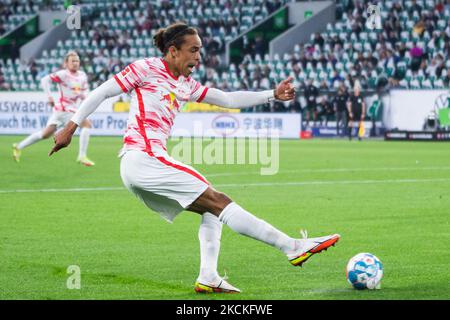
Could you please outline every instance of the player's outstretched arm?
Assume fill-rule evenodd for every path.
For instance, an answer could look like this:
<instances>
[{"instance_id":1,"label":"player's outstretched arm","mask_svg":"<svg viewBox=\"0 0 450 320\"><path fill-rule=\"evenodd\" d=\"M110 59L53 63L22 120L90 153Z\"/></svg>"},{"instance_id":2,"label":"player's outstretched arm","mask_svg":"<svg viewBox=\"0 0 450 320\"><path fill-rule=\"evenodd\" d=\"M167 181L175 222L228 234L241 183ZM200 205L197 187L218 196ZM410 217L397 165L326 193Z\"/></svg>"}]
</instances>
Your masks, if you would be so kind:
<instances>
[{"instance_id":1,"label":"player's outstretched arm","mask_svg":"<svg viewBox=\"0 0 450 320\"><path fill-rule=\"evenodd\" d=\"M292 83L293 78L289 77L279 83L276 89L256 92L246 91L226 92L213 88L209 89L203 101L212 104L227 108L244 108L266 103L274 99L285 101L293 100L295 96L295 90Z\"/></svg>"},{"instance_id":2,"label":"player's outstretched arm","mask_svg":"<svg viewBox=\"0 0 450 320\"><path fill-rule=\"evenodd\" d=\"M42 88L47 95L50 107L54 107L54 100L51 93L51 85L52 81L50 75L47 75L42 78L40 82Z\"/></svg>"},{"instance_id":3,"label":"player's outstretched arm","mask_svg":"<svg viewBox=\"0 0 450 320\"><path fill-rule=\"evenodd\" d=\"M70 144L73 135L80 124L92 113L96 110L101 103L106 99L124 93L116 81L112 78L91 92L88 96L82 103L77 111L65 127L58 133L54 137L55 144L49 154L49 156Z\"/></svg>"}]
</instances>

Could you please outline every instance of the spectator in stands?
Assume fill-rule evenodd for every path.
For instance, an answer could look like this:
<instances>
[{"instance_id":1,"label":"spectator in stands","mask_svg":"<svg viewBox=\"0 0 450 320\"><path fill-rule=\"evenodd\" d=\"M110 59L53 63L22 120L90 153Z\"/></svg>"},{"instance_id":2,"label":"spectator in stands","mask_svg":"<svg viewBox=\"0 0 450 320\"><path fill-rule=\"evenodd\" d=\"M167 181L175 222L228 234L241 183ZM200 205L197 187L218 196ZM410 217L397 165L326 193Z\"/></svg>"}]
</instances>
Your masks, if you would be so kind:
<instances>
[{"instance_id":1,"label":"spectator in stands","mask_svg":"<svg viewBox=\"0 0 450 320\"><path fill-rule=\"evenodd\" d=\"M329 89L328 83L326 79L322 79L324 80L320 81L319 86L319 90L322 91L328 91Z\"/></svg>"},{"instance_id":2,"label":"spectator in stands","mask_svg":"<svg viewBox=\"0 0 450 320\"><path fill-rule=\"evenodd\" d=\"M257 35L255 38L253 46L254 49L253 50L254 54L258 54L261 56L263 56L265 52L265 43L263 38L261 35Z\"/></svg>"},{"instance_id":3,"label":"spectator in stands","mask_svg":"<svg viewBox=\"0 0 450 320\"><path fill-rule=\"evenodd\" d=\"M300 102L299 98L295 98L289 102L289 104L288 108L291 113L301 113L302 111L301 103Z\"/></svg>"},{"instance_id":4,"label":"spectator in stands","mask_svg":"<svg viewBox=\"0 0 450 320\"><path fill-rule=\"evenodd\" d=\"M318 112L317 117L320 121L320 125L322 125L324 119L325 121L325 126L329 125L328 124L328 121L332 119L334 115L334 109L332 105L328 100L327 96L325 94L318 105Z\"/></svg>"},{"instance_id":5,"label":"spectator in stands","mask_svg":"<svg viewBox=\"0 0 450 320\"><path fill-rule=\"evenodd\" d=\"M34 80L38 79L37 78L38 70L36 62L32 59L30 62L29 66L29 70Z\"/></svg>"},{"instance_id":6,"label":"spectator in stands","mask_svg":"<svg viewBox=\"0 0 450 320\"><path fill-rule=\"evenodd\" d=\"M436 73L438 66L438 60L436 56L435 58L433 58L426 68L426 70L425 72L427 76L436 76L437 72Z\"/></svg>"},{"instance_id":7,"label":"spectator in stands","mask_svg":"<svg viewBox=\"0 0 450 320\"><path fill-rule=\"evenodd\" d=\"M265 0L265 5L268 11L269 15L274 12L280 8L282 4L280 0L272 1Z\"/></svg>"},{"instance_id":8,"label":"spectator in stands","mask_svg":"<svg viewBox=\"0 0 450 320\"><path fill-rule=\"evenodd\" d=\"M413 15L414 11L417 11L419 15L420 16L422 12L423 8L417 3L417 0L412 0L412 4L409 10L408 11L410 16Z\"/></svg>"},{"instance_id":9,"label":"spectator in stands","mask_svg":"<svg viewBox=\"0 0 450 320\"><path fill-rule=\"evenodd\" d=\"M439 19L439 16L431 14L428 15L430 16L425 16L425 27L426 31L430 34L433 33L436 29L436 25Z\"/></svg>"},{"instance_id":10,"label":"spectator in stands","mask_svg":"<svg viewBox=\"0 0 450 320\"><path fill-rule=\"evenodd\" d=\"M440 53L438 53L435 58L437 62L436 74L439 78L441 76L442 72L445 68L445 62L446 62L443 57Z\"/></svg>"},{"instance_id":11,"label":"spectator in stands","mask_svg":"<svg viewBox=\"0 0 450 320\"><path fill-rule=\"evenodd\" d=\"M401 1L394 1L393 5L390 12L396 13L397 16L401 14L403 10L402 3Z\"/></svg>"},{"instance_id":12,"label":"spectator in stands","mask_svg":"<svg viewBox=\"0 0 450 320\"><path fill-rule=\"evenodd\" d=\"M224 91L231 91L231 88L227 80L224 80L220 86L219 85L219 89L223 90Z\"/></svg>"},{"instance_id":13,"label":"spectator in stands","mask_svg":"<svg viewBox=\"0 0 450 320\"><path fill-rule=\"evenodd\" d=\"M383 27L384 31L388 34L393 31L393 32L397 32L400 30L397 28L401 27L396 24L397 20L396 15L390 12L384 22Z\"/></svg>"},{"instance_id":14,"label":"spectator in stands","mask_svg":"<svg viewBox=\"0 0 450 320\"><path fill-rule=\"evenodd\" d=\"M42 65L36 76L37 79L41 79L45 76L50 73L51 70L47 70L49 69L44 65Z\"/></svg>"},{"instance_id":15,"label":"spectator in stands","mask_svg":"<svg viewBox=\"0 0 450 320\"><path fill-rule=\"evenodd\" d=\"M363 1L357 0L355 2L355 7L353 11L353 16L358 17L362 17L365 12L365 2L367 1L361 0Z\"/></svg>"},{"instance_id":16,"label":"spectator in stands","mask_svg":"<svg viewBox=\"0 0 450 320\"><path fill-rule=\"evenodd\" d=\"M422 62L423 50L423 49L418 46L416 41L415 41L412 48L410 49L411 61L410 67L413 72L418 70L419 69Z\"/></svg>"},{"instance_id":17,"label":"spectator in stands","mask_svg":"<svg viewBox=\"0 0 450 320\"><path fill-rule=\"evenodd\" d=\"M413 34L414 34L419 37L421 37L423 33L426 29L426 24L424 20L422 19L414 26L413 30Z\"/></svg>"},{"instance_id":18,"label":"spectator in stands","mask_svg":"<svg viewBox=\"0 0 450 320\"><path fill-rule=\"evenodd\" d=\"M443 13L444 9L444 5L442 1L438 0L440 1L437 1L437 2L434 9L439 12L439 14Z\"/></svg>"},{"instance_id":19,"label":"spectator in stands","mask_svg":"<svg viewBox=\"0 0 450 320\"><path fill-rule=\"evenodd\" d=\"M378 59L375 57L374 57L372 52L365 52L365 62L364 67L368 72L374 70L378 64Z\"/></svg>"},{"instance_id":20,"label":"spectator in stands","mask_svg":"<svg viewBox=\"0 0 450 320\"><path fill-rule=\"evenodd\" d=\"M248 38L246 34L242 35L243 47L242 51L244 55L244 57L249 55L251 56L253 55L253 51L252 44ZM202 32L202 38L204 39L204 35ZM202 41L205 42L204 40Z\"/></svg>"},{"instance_id":21,"label":"spectator in stands","mask_svg":"<svg viewBox=\"0 0 450 320\"><path fill-rule=\"evenodd\" d=\"M448 57L450 57L450 41L447 41L444 45L443 51L445 56Z\"/></svg>"},{"instance_id":22,"label":"spectator in stands","mask_svg":"<svg viewBox=\"0 0 450 320\"><path fill-rule=\"evenodd\" d=\"M0 66L0 87L2 87L2 86L5 82L5 80L1 65Z\"/></svg>"},{"instance_id":23,"label":"spectator in stands","mask_svg":"<svg viewBox=\"0 0 450 320\"><path fill-rule=\"evenodd\" d=\"M322 49L324 45L325 41L324 39L318 31L316 34L315 32L314 40L313 42L316 46L316 44L319 45L320 49Z\"/></svg>"},{"instance_id":24,"label":"spectator in stands","mask_svg":"<svg viewBox=\"0 0 450 320\"><path fill-rule=\"evenodd\" d=\"M337 59L335 54L331 52L330 52L327 57L328 61L329 62L330 62L333 67L335 66L338 61L338 59Z\"/></svg>"},{"instance_id":25,"label":"spectator in stands","mask_svg":"<svg viewBox=\"0 0 450 320\"><path fill-rule=\"evenodd\" d=\"M128 42L130 38L130 36L127 30L123 30L118 37L117 41L117 45L120 53L124 49L128 50L131 48Z\"/></svg>"},{"instance_id":26,"label":"spectator in stands","mask_svg":"<svg viewBox=\"0 0 450 320\"><path fill-rule=\"evenodd\" d=\"M92 61L93 61L94 65L106 66L108 64L109 58L110 57L107 57L105 53L105 49L101 48L103 49L100 49L97 55L95 55Z\"/></svg>"},{"instance_id":27,"label":"spectator in stands","mask_svg":"<svg viewBox=\"0 0 450 320\"><path fill-rule=\"evenodd\" d=\"M137 18L136 17L136 21L138 28L143 26L147 20L148 15L144 15L144 12L140 11Z\"/></svg>"},{"instance_id":28,"label":"spectator in stands","mask_svg":"<svg viewBox=\"0 0 450 320\"><path fill-rule=\"evenodd\" d=\"M400 57L401 58L405 58L405 55L408 50L407 46L406 48L406 43L402 42L396 47L396 50L398 53Z\"/></svg>"},{"instance_id":29,"label":"spectator in stands","mask_svg":"<svg viewBox=\"0 0 450 320\"><path fill-rule=\"evenodd\" d=\"M10 56L12 59L16 59L17 58L20 56L20 47L17 43L16 39L12 39L11 41L10 48Z\"/></svg>"},{"instance_id":30,"label":"spectator in stands","mask_svg":"<svg viewBox=\"0 0 450 320\"><path fill-rule=\"evenodd\" d=\"M447 70L447 74L443 76L443 81L444 85L446 88L450 88L450 68L448 69Z\"/></svg>"},{"instance_id":31,"label":"spectator in stands","mask_svg":"<svg viewBox=\"0 0 450 320\"><path fill-rule=\"evenodd\" d=\"M343 43L341 39L336 35L334 35L329 41L330 47L334 49L336 45L339 45L341 48L343 45Z\"/></svg>"},{"instance_id":32,"label":"spectator in stands","mask_svg":"<svg viewBox=\"0 0 450 320\"><path fill-rule=\"evenodd\" d=\"M329 87L332 88L335 86L335 82L342 82L344 80L340 75L338 71L333 71L333 76L330 78L329 83Z\"/></svg>"},{"instance_id":33,"label":"spectator in stands","mask_svg":"<svg viewBox=\"0 0 450 320\"><path fill-rule=\"evenodd\" d=\"M450 18L447 23L447 26L445 30L445 34L448 35L446 36L450 38Z\"/></svg>"},{"instance_id":34,"label":"spectator in stands","mask_svg":"<svg viewBox=\"0 0 450 320\"><path fill-rule=\"evenodd\" d=\"M395 31L392 30L391 32L390 30L387 40L391 45L393 47L395 47L396 44L399 40Z\"/></svg>"},{"instance_id":35,"label":"spectator in stands","mask_svg":"<svg viewBox=\"0 0 450 320\"><path fill-rule=\"evenodd\" d=\"M445 32L443 29L439 34L439 35L435 40L435 47L438 48L443 48L445 47L445 43L449 42L450 38Z\"/></svg>"},{"instance_id":36,"label":"spectator in stands","mask_svg":"<svg viewBox=\"0 0 450 320\"><path fill-rule=\"evenodd\" d=\"M308 61L309 61L307 57L306 56L305 50L302 50L300 54L299 61L303 69L306 69Z\"/></svg>"},{"instance_id":37,"label":"spectator in stands","mask_svg":"<svg viewBox=\"0 0 450 320\"><path fill-rule=\"evenodd\" d=\"M321 53L323 54L320 54L319 59L316 61L319 62L323 65L321 66L325 66L327 64L328 60L325 55L326 54Z\"/></svg>"},{"instance_id":38,"label":"spectator in stands","mask_svg":"<svg viewBox=\"0 0 450 320\"><path fill-rule=\"evenodd\" d=\"M281 101L275 101L272 106L271 111L277 113L283 113L287 112L289 105L289 103L286 104L285 102Z\"/></svg>"}]
</instances>

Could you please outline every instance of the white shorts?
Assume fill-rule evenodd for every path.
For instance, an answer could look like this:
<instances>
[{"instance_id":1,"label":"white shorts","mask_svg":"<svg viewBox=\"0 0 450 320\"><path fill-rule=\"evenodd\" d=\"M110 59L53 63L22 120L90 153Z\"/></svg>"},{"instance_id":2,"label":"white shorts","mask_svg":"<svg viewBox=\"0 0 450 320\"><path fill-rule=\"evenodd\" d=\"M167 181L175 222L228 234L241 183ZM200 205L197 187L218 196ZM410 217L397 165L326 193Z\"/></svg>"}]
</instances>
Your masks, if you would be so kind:
<instances>
[{"instance_id":1,"label":"white shorts","mask_svg":"<svg viewBox=\"0 0 450 320\"><path fill-rule=\"evenodd\" d=\"M51 125L56 125L57 129L66 125L72 117L75 114L71 112L59 111L53 111L51 115L47 122L47 127Z\"/></svg>"},{"instance_id":2,"label":"white shorts","mask_svg":"<svg viewBox=\"0 0 450 320\"><path fill-rule=\"evenodd\" d=\"M136 150L128 150L123 155L121 159L120 171L122 180L125 186L151 209L161 215L161 217L170 222L181 212L188 207L207 189L209 185L206 179L193 168L174 159L164 152L160 152L154 157L142 151Z\"/></svg>"}]
</instances>

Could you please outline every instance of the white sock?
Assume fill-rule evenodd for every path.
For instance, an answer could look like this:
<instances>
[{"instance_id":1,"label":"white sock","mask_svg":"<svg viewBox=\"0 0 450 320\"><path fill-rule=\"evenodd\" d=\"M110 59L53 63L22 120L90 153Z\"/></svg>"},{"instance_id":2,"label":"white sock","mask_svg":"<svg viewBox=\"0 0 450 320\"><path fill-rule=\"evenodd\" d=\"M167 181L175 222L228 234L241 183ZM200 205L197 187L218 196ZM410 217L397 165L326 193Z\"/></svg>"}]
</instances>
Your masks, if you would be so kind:
<instances>
[{"instance_id":1,"label":"white sock","mask_svg":"<svg viewBox=\"0 0 450 320\"><path fill-rule=\"evenodd\" d=\"M222 228L222 224L218 218L209 212L205 212L202 216L202 221L199 230L198 235L200 243L200 260L201 258L199 280L200 281L208 283L212 283L220 277L217 271L218 260L220 248L220 244Z\"/></svg>"},{"instance_id":2,"label":"white sock","mask_svg":"<svg viewBox=\"0 0 450 320\"><path fill-rule=\"evenodd\" d=\"M33 144L43 139L42 132L43 131L40 131L33 133L23 140L17 145L17 148L20 150Z\"/></svg>"},{"instance_id":3,"label":"white sock","mask_svg":"<svg viewBox=\"0 0 450 320\"><path fill-rule=\"evenodd\" d=\"M87 150L89 142L90 132L89 128L82 128L80 132L79 151L78 159L85 157L87 153Z\"/></svg>"},{"instance_id":4,"label":"white sock","mask_svg":"<svg viewBox=\"0 0 450 320\"><path fill-rule=\"evenodd\" d=\"M229 226L233 231L266 243L279 249L286 254L292 253L296 248L296 239L291 238L268 223L256 217L233 202L224 208L219 217L220 221Z\"/></svg>"}]
</instances>

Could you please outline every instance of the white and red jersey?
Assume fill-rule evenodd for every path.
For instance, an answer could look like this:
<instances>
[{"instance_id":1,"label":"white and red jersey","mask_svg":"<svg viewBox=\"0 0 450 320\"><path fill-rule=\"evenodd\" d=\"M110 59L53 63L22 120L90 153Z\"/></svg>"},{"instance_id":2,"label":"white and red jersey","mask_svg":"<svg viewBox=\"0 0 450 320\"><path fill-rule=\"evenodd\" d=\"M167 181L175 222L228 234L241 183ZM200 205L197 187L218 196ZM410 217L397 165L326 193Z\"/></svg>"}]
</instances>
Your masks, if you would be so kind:
<instances>
[{"instance_id":1,"label":"white and red jersey","mask_svg":"<svg viewBox=\"0 0 450 320\"><path fill-rule=\"evenodd\" d=\"M179 76L175 77L170 71L166 62L160 58L146 58L132 63L114 77L124 92L131 94L130 109L126 132L124 138L124 150L137 149L153 155L153 152L161 148L166 151L166 144L176 115L186 102L191 101L201 102L209 89L190 77Z\"/></svg>"},{"instance_id":2,"label":"white and red jersey","mask_svg":"<svg viewBox=\"0 0 450 320\"><path fill-rule=\"evenodd\" d=\"M86 73L80 70L75 73L73 73L66 69L62 69L49 75L51 81L57 84L58 88L58 98L55 102L54 111L58 111L75 112L77 109L77 103L78 99L84 99L87 95L89 91L88 83L88 79Z\"/></svg>"}]
</instances>

